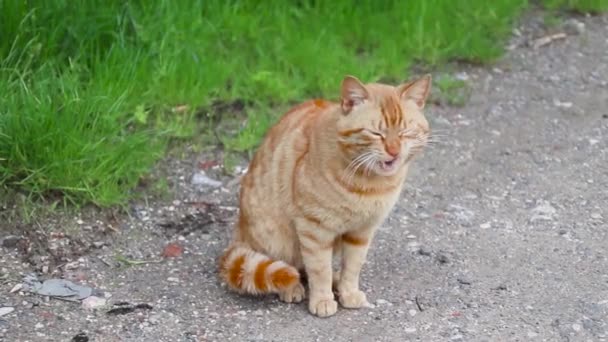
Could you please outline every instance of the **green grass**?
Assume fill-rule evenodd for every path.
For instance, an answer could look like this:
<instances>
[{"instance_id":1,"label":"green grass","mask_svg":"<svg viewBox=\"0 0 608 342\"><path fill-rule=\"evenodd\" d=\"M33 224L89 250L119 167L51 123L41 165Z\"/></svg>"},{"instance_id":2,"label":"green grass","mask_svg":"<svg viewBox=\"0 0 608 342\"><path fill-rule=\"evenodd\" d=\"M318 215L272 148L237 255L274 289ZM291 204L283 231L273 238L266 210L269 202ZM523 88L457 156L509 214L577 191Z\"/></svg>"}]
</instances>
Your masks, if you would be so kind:
<instances>
[{"instance_id":1,"label":"green grass","mask_svg":"<svg viewBox=\"0 0 608 342\"><path fill-rule=\"evenodd\" d=\"M396 82L406 79L413 65L424 65L427 69L453 59L485 64L498 58L514 21L527 6L527 0L494 0L356 1L293 0L264 2L224 0L145 1L91 0L84 1L0 0L0 125L0 185L21 189L37 196L60 195L76 204L93 203L102 206L126 203L138 181L164 154L169 138L189 138L212 129L205 123L217 122L224 112L216 110L217 104L238 101L247 105L242 119L247 118L247 124L235 134L219 136L228 148L238 151L250 151L286 105L313 96L336 98L339 83L344 74L354 74L366 81L382 80ZM604 0L580 2L604 6Z\"/></svg>"}]
</instances>

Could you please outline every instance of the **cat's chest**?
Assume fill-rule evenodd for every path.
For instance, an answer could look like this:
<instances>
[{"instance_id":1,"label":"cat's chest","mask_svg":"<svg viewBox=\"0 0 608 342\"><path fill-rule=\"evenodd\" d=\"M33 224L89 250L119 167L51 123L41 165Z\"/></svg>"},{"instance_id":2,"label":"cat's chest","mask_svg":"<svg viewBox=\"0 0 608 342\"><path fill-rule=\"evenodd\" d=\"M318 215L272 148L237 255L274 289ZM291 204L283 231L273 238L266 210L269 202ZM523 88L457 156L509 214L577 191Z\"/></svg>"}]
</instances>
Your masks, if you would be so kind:
<instances>
[{"instance_id":1,"label":"cat's chest","mask_svg":"<svg viewBox=\"0 0 608 342\"><path fill-rule=\"evenodd\" d=\"M394 193L378 198L368 198L359 196L351 198L348 202L350 209L350 215L344 216L343 219L345 227L351 227L377 225L384 221L391 211L399 197L400 192L396 191Z\"/></svg>"}]
</instances>

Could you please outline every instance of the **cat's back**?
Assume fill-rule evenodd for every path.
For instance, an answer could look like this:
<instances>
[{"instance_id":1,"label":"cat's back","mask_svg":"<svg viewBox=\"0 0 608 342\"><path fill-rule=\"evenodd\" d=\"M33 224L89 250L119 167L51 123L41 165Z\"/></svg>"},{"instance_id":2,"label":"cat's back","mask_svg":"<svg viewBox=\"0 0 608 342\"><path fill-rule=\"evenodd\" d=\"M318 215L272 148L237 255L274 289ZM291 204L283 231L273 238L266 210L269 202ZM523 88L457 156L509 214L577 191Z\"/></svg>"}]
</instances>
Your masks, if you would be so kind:
<instances>
[{"instance_id":1,"label":"cat's back","mask_svg":"<svg viewBox=\"0 0 608 342\"><path fill-rule=\"evenodd\" d=\"M257 150L250 164L242 183L242 189L245 197L257 200L264 198L271 201L266 201L264 205L274 206L280 204L271 202L284 200L288 198L278 198L289 196L293 182L294 170L299 158L308 152L310 141L311 131L318 123L318 119L338 105L328 101L317 99L304 102L293 107L282 116L279 121L270 128L262 143Z\"/></svg>"},{"instance_id":2,"label":"cat's back","mask_svg":"<svg viewBox=\"0 0 608 342\"><path fill-rule=\"evenodd\" d=\"M307 130L320 115L335 105L334 103L320 99L315 99L304 102L297 105L288 110L272 128L268 132L260 149L269 148L273 150L281 143L281 138L287 136L304 134L308 133Z\"/></svg>"}]
</instances>

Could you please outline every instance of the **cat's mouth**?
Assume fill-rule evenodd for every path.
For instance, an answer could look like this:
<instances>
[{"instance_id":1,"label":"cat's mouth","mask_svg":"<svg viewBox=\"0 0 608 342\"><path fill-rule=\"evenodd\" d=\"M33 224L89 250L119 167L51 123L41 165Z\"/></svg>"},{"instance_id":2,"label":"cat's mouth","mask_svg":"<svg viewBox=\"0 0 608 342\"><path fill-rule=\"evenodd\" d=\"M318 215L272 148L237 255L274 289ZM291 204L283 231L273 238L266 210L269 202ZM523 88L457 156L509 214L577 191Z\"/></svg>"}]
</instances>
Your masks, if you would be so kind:
<instances>
[{"instance_id":1,"label":"cat's mouth","mask_svg":"<svg viewBox=\"0 0 608 342\"><path fill-rule=\"evenodd\" d=\"M379 161L379 168L384 172L389 172L394 171L397 167L399 163L398 163L400 158L398 157L392 158L394 159L383 161Z\"/></svg>"}]
</instances>

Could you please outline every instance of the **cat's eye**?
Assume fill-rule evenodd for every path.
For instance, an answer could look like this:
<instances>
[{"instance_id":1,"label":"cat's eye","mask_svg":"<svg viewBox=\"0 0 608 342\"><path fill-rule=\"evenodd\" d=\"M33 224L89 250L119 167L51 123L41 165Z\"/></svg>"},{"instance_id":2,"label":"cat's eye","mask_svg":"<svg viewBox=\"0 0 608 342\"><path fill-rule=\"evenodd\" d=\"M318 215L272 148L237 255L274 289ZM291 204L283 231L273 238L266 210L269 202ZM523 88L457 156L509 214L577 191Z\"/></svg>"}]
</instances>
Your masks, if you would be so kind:
<instances>
[{"instance_id":1,"label":"cat's eye","mask_svg":"<svg viewBox=\"0 0 608 342\"><path fill-rule=\"evenodd\" d=\"M370 134L380 138L384 138L384 135L382 133L375 131L371 130L367 130L368 134L369 132Z\"/></svg>"}]
</instances>

